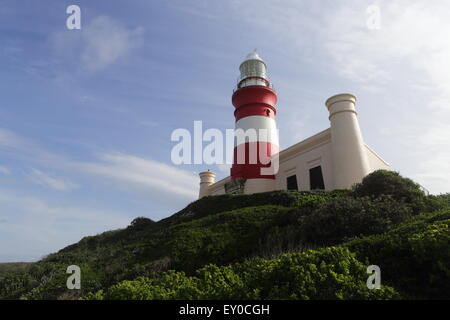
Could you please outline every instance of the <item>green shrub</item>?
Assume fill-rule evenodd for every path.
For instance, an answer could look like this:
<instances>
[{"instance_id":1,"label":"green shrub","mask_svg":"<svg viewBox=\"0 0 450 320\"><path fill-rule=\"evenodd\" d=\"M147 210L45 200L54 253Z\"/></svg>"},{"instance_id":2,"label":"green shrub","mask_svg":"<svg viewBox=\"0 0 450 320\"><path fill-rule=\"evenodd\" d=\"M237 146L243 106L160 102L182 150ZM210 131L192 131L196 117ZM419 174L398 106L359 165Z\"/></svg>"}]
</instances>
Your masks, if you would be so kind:
<instances>
[{"instance_id":1,"label":"green shrub","mask_svg":"<svg viewBox=\"0 0 450 320\"><path fill-rule=\"evenodd\" d=\"M123 281L109 289L106 293L99 293L92 295L86 296L86 299L96 299L100 298L114 300L158 300L181 299L194 299L197 293L197 279L186 277L183 272L168 271L159 279L151 279L143 277L140 277L132 281Z\"/></svg>"},{"instance_id":2,"label":"green shrub","mask_svg":"<svg viewBox=\"0 0 450 320\"><path fill-rule=\"evenodd\" d=\"M207 196L190 204L184 209L167 219L160 222L173 224L182 221L187 221L223 212L249 207L272 205L288 207L295 207L314 203L327 200L332 198L341 197L350 194L350 190L342 190L326 191L322 190L304 191L281 190L269 192L252 194L244 195L246 194L229 194L214 196Z\"/></svg>"},{"instance_id":3,"label":"green shrub","mask_svg":"<svg viewBox=\"0 0 450 320\"><path fill-rule=\"evenodd\" d=\"M369 290L366 285L367 275L366 271L367 267L355 258L354 254L343 248L330 247L318 250L313 250L303 253L284 254L280 258L272 260L257 259L240 264L235 267L237 271L245 275L247 286L251 288L256 288L262 299L299 299L303 300L334 299L395 299L400 297L395 290L389 287L383 287L379 290Z\"/></svg>"},{"instance_id":4,"label":"green shrub","mask_svg":"<svg viewBox=\"0 0 450 320\"><path fill-rule=\"evenodd\" d=\"M432 212L441 210L450 209L450 193L446 193L448 194L435 195L431 195L427 196L424 202L424 211L428 212Z\"/></svg>"},{"instance_id":5,"label":"green shrub","mask_svg":"<svg viewBox=\"0 0 450 320\"><path fill-rule=\"evenodd\" d=\"M368 259L371 263L381 266L382 278L412 298L431 299L450 299L450 210L446 211L419 216L387 233L356 240L349 242L346 246L356 253L359 259Z\"/></svg>"},{"instance_id":6,"label":"green shrub","mask_svg":"<svg viewBox=\"0 0 450 320\"><path fill-rule=\"evenodd\" d=\"M421 189L420 185L408 178L404 178L397 172L385 170L377 170L366 176L361 183L355 185L354 190L355 195L365 197L363 196L377 197L384 195L389 195L398 200L402 200L410 203L415 201L419 198L423 198L425 195Z\"/></svg>"},{"instance_id":7,"label":"green shrub","mask_svg":"<svg viewBox=\"0 0 450 320\"><path fill-rule=\"evenodd\" d=\"M258 291L248 287L247 283L241 274L235 272L233 266L223 266L221 267L211 264L197 270L195 279L198 279L197 283L198 285L198 292L194 299L210 300L212 299L217 300L228 299L226 300L244 299L246 300L253 299L259 298Z\"/></svg>"},{"instance_id":8,"label":"green shrub","mask_svg":"<svg viewBox=\"0 0 450 320\"><path fill-rule=\"evenodd\" d=\"M366 285L367 276L365 265L358 261L348 249L332 247L316 251L311 251L301 254L286 254L275 260L252 259L236 265L219 267L214 265L208 265L196 271L196 276L188 277L183 273L171 271L166 273L162 278L156 280L141 278L131 281L124 281L112 287L104 294L100 293L88 295L87 299L208 299L299 299L303 300L316 299L392 299L401 298L393 288L384 286L380 289L374 290L369 290Z\"/></svg>"},{"instance_id":9,"label":"green shrub","mask_svg":"<svg viewBox=\"0 0 450 320\"><path fill-rule=\"evenodd\" d=\"M371 199L367 197L359 198L344 197L335 199L319 205L308 215L299 216L299 231L303 236L306 242L324 245L337 244L347 239L386 232L395 225L411 217L411 210L401 202L398 202L387 196L381 196L376 199Z\"/></svg>"},{"instance_id":10,"label":"green shrub","mask_svg":"<svg viewBox=\"0 0 450 320\"><path fill-rule=\"evenodd\" d=\"M173 260L173 265L176 269L185 271L191 273L200 267L209 263L220 264L225 264L244 259L246 256L251 255L258 245L258 241L266 234L267 230L284 218L289 209L281 206L261 206L257 207L249 207L237 210L226 212L179 224L170 228L171 235L171 240L167 243L169 251Z\"/></svg>"},{"instance_id":11,"label":"green shrub","mask_svg":"<svg viewBox=\"0 0 450 320\"><path fill-rule=\"evenodd\" d=\"M36 281L27 273L13 273L13 274L0 278L0 300L5 299L15 299L19 298L34 286L36 285Z\"/></svg>"},{"instance_id":12,"label":"green shrub","mask_svg":"<svg viewBox=\"0 0 450 320\"><path fill-rule=\"evenodd\" d=\"M441 194L435 197L438 198L441 202L442 200L442 204L447 207L450 207L450 193L445 193L447 194Z\"/></svg>"},{"instance_id":13,"label":"green shrub","mask_svg":"<svg viewBox=\"0 0 450 320\"><path fill-rule=\"evenodd\" d=\"M426 197L424 192L422 191L421 186L410 179L403 177L397 172L385 170L377 170L366 176L362 181L363 182L354 185L353 190L354 195L358 197L364 197L366 196L376 198L385 195L389 195L394 199L406 203L412 207L415 214L426 207L424 202Z\"/></svg>"},{"instance_id":14,"label":"green shrub","mask_svg":"<svg viewBox=\"0 0 450 320\"><path fill-rule=\"evenodd\" d=\"M144 229L149 226L154 225L155 223L154 221L148 218L144 217L138 217L133 220L128 228L136 230L140 230Z\"/></svg>"},{"instance_id":15,"label":"green shrub","mask_svg":"<svg viewBox=\"0 0 450 320\"><path fill-rule=\"evenodd\" d=\"M24 296L25 298L34 300L77 299L90 292L98 291L102 286L102 279L92 267L86 264L79 264L81 271L81 277L82 281L81 290L69 290L67 287L67 277L70 275L66 273L68 265L52 263L53 264L45 264L43 267L39 261L33 265L30 275L32 275L34 279L38 279L38 281L34 281L33 286L28 288L28 292Z\"/></svg>"}]
</instances>

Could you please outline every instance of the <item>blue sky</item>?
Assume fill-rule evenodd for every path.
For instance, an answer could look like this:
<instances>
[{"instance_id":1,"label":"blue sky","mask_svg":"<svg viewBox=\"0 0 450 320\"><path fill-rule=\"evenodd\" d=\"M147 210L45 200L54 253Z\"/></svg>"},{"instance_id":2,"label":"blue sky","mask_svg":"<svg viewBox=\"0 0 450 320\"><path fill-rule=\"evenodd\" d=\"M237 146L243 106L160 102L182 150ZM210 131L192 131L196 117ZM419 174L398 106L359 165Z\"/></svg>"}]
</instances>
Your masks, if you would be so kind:
<instances>
[{"instance_id":1,"label":"blue sky","mask_svg":"<svg viewBox=\"0 0 450 320\"><path fill-rule=\"evenodd\" d=\"M247 53L255 48L268 63L270 75L279 96L277 120L280 130L280 145L284 148L329 127L324 100L337 93L348 92L358 96L359 119L365 141L398 171L416 180L433 193L450 192L450 103L450 43L447 38L450 27L450 4L446 1L308 1L236 1L185 1L179 0L157 1L134 0L130 1L0 0L0 261L32 261L89 235L112 229L126 227L133 218L144 215L157 221L177 211L196 198L198 190L197 173L208 167L200 165L173 166L170 159L172 130L179 128L192 129L194 120L202 120L204 128L234 128L231 94L238 74L238 66ZM66 8L73 3L81 7L82 30L66 29ZM367 7L373 3L380 8L380 30L372 30L367 27ZM229 173L223 168L212 167L221 179Z\"/></svg>"}]
</instances>

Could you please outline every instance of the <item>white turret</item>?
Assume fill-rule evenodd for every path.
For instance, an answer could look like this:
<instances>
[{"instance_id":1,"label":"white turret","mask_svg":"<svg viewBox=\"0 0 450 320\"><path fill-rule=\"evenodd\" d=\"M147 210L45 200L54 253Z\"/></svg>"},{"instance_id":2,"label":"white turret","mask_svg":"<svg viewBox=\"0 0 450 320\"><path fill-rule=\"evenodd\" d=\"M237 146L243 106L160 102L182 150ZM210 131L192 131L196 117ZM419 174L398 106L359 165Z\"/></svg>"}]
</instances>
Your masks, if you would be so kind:
<instances>
[{"instance_id":1,"label":"white turret","mask_svg":"<svg viewBox=\"0 0 450 320\"><path fill-rule=\"evenodd\" d=\"M209 186L215 183L215 179L216 175L215 173L209 170L208 171L199 173L200 178L200 182L199 199L209 194L208 189Z\"/></svg>"},{"instance_id":2,"label":"white turret","mask_svg":"<svg viewBox=\"0 0 450 320\"><path fill-rule=\"evenodd\" d=\"M356 182L360 182L370 171L366 148L361 133L355 108L356 97L350 94L339 94L329 98L325 103L329 111L329 118L331 125L332 155L334 182L334 189L350 188Z\"/></svg>"},{"instance_id":3,"label":"white turret","mask_svg":"<svg viewBox=\"0 0 450 320\"><path fill-rule=\"evenodd\" d=\"M238 79L237 89L241 88L246 86L259 85L270 87L271 84L267 75L267 66L265 62L258 54L255 50L247 55L245 59L240 65L239 69L241 74Z\"/></svg>"}]
</instances>

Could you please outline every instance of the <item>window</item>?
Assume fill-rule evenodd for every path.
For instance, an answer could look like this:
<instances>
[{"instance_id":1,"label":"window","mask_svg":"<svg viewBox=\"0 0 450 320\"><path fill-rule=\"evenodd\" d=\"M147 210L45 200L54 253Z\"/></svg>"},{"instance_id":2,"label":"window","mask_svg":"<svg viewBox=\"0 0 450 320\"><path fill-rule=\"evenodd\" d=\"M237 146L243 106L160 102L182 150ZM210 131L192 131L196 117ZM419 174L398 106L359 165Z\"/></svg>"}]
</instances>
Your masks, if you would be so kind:
<instances>
[{"instance_id":1,"label":"window","mask_svg":"<svg viewBox=\"0 0 450 320\"><path fill-rule=\"evenodd\" d=\"M321 166L317 166L317 167L312 168L308 171L310 171L310 190L321 189L325 189L324 184L323 176L321 168Z\"/></svg>"},{"instance_id":2,"label":"window","mask_svg":"<svg viewBox=\"0 0 450 320\"><path fill-rule=\"evenodd\" d=\"M297 180L296 175L292 175L287 178L287 189L290 190L298 190Z\"/></svg>"}]
</instances>

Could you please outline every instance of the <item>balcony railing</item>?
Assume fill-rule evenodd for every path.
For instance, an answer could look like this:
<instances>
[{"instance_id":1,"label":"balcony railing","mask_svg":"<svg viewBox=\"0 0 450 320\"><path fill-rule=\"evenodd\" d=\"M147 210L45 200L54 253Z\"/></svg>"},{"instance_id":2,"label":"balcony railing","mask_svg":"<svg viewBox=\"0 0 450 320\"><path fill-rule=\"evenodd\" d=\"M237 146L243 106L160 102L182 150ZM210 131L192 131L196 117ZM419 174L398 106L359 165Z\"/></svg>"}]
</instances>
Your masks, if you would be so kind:
<instances>
[{"instance_id":1,"label":"balcony railing","mask_svg":"<svg viewBox=\"0 0 450 320\"><path fill-rule=\"evenodd\" d=\"M245 81L248 80L253 80L263 82L266 87L273 89L273 84L272 84L267 76L263 77L262 77L259 75L246 75L244 76L240 75L239 77L238 75L236 87L233 89L233 93L237 90L245 86L240 85ZM255 83L256 84L249 84L252 85L259 85Z\"/></svg>"}]
</instances>

